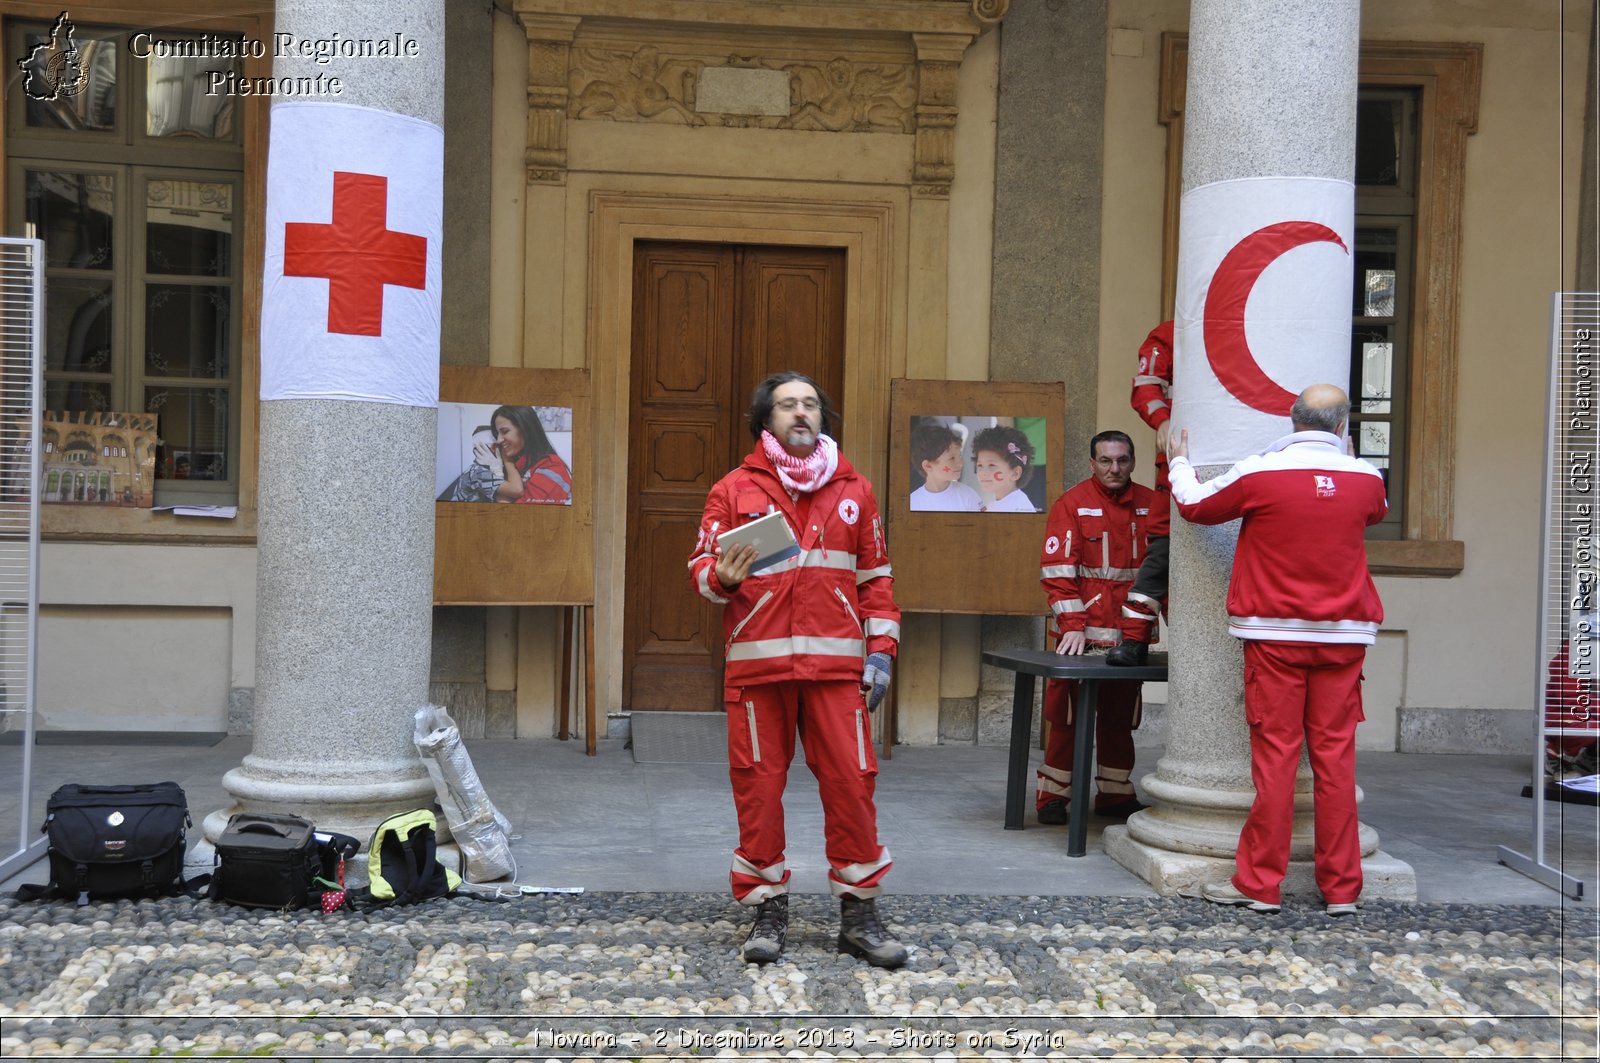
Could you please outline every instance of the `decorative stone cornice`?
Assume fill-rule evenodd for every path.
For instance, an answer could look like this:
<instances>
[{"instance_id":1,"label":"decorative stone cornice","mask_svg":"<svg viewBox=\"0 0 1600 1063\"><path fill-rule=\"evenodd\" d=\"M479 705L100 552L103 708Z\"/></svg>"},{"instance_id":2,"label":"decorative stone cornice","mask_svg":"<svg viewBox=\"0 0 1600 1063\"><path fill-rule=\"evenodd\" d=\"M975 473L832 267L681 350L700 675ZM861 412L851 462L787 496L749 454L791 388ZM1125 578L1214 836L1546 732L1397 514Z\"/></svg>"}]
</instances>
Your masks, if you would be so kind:
<instances>
[{"instance_id":1,"label":"decorative stone cornice","mask_svg":"<svg viewBox=\"0 0 1600 1063\"><path fill-rule=\"evenodd\" d=\"M593 120L915 135L914 195L945 197L954 174L953 143L960 62L972 40L1001 22L1010 0L786 0L782 3L719 0L509 0L529 43L527 180L561 183L565 178L568 120ZM739 70L764 71L766 104L727 111L697 105L701 73L710 67L727 77L748 77ZM772 81L779 72L788 76L788 107L783 108L783 80Z\"/></svg>"}]
</instances>

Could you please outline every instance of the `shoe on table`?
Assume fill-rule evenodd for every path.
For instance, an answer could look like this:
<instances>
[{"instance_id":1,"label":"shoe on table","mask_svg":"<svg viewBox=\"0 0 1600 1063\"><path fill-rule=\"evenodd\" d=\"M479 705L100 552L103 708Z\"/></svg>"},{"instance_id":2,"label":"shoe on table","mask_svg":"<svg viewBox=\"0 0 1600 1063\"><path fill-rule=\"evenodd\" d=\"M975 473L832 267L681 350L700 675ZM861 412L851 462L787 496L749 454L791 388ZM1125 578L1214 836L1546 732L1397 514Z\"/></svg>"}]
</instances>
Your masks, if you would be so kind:
<instances>
[{"instance_id":1,"label":"shoe on table","mask_svg":"<svg viewBox=\"0 0 1600 1063\"><path fill-rule=\"evenodd\" d=\"M777 960L781 954L785 943L788 923L788 894L781 894L764 900L757 908L754 923L741 949L741 956L746 963L765 964Z\"/></svg>"},{"instance_id":2,"label":"shoe on table","mask_svg":"<svg viewBox=\"0 0 1600 1063\"><path fill-rule=\"evenodd\" d=\"M1116 646L1109 650L1106 656L1107 665L1123 667L1133 667L1146 665L1149 647L1146 643L1125 638Z\"/></svg>"},{"instance_id":3,"label":"shoe on table","mask_svg":"<svg viewBox=\"0 0 1600 1063\"><path fill-rule=\"evenodd\" d=\"M1124 800L1101 806L1096 806L1094 810L1095 814L1100 817L1117 820L1125 820L1134 813L1145 809L1147 806L1135 797L1130 797Z\"/></svg>"},{"instance_id":4,"label":"shoe on table","mask_svg":"<svg viewBox=\"0 0 1600 1063\"><path fill-rule=\"evenodd\" d=\"M1339 917L1353 915L1358 912L1358 901L1339 903L1326 903L1325 908L1326 914L1333 917Z\"/></svg>"},{"instance_id":5,"label":"shoe on table","mask_svg":"<svg viewBox=\"0 0 1600 1063\"><path fill-rule=\"evenodd\" d=\"M1229 880L1221 883L1206 884L1202 890L1201 897L1206 901L1227 906L1246 907L1253 911L1268 913L1276 913L1280 911L1280 904L1263 901L1244 895Z\"/></svg>"},{"instance_id":6,"label":"shoe on table","mask_svg":"<svg viewBox=\"0 0 1600 1063\"><path fill-rule=\"evenodd\" d=\"M841 897L841 928L837 941L839 952L866 960L871 966L888 969L899 968L907 962L908 954L906 947L888 935L878 916L874 898L862 899L846 895Z\"/></svg>"},{"instance_id":7,"label":"shoe on table","mask_svg":"<svg viewBox=\"0 0 1600 1063\"><path fill-rule=\"evenodd\" d=\"M1063 825L1070 822L1070 807L1067 800L1056 799L1047 802L1038 808L1036 814L1038 823L1042 825Z\"/></svg>"}]
</instances>

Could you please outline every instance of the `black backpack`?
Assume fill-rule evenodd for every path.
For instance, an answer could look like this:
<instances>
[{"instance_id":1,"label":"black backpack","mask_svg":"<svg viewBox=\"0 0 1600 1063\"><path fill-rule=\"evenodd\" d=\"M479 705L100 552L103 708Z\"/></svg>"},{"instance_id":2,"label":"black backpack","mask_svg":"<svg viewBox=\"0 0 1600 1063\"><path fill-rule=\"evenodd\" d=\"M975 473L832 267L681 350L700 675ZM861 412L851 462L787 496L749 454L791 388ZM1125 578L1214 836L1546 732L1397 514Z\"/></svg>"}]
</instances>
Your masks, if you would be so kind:
<instances>
[{"instance_id":1,"label":"black backpack","mask_svg":"<svg viewBox=\"0 0 1600 1063\"><path fill-rule=\"evenodd\" d=\"M148 784L94 786L77 784L63 785L50 796L41 832L48 834L51 881L44 885L24 885L16 891L19 901L51 896L73 898L81 906L98 899L159 896L193 891L207 879L184 881L182 873L188 827L192 825L183 790L174 782Z\"/></svg>"}]
</instances>

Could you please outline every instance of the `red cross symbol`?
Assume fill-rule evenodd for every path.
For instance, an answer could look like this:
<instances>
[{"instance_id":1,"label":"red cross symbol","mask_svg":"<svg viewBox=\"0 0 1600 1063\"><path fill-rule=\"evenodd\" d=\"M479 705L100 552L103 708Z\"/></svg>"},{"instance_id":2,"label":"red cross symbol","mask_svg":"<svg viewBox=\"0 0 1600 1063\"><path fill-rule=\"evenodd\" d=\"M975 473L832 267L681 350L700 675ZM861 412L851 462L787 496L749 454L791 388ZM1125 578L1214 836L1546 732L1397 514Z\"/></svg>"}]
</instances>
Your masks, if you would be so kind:
<instances>
[{"instance_id":1,"label":"red cross symbol","mask_svg":"<svg viewBox=\"0 0 1600 1063\"><path fill-rule=\"evenodd\" d=\"M387 177L336 171L334 177L332 223L285 223L284 275L329 279L328 332L372 336L382 335L383 288L386 283L424 289L427 238L386 229Z\"/></svg>"}]
</instances>

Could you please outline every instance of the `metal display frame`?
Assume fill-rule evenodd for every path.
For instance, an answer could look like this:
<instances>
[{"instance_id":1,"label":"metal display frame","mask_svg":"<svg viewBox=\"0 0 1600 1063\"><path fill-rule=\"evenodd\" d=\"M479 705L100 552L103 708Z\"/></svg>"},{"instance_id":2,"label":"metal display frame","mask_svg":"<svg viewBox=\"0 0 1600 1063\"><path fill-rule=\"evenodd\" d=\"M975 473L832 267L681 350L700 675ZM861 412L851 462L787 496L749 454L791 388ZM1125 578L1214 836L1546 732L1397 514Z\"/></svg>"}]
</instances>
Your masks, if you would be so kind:
<instances>
[{"instance_id":1,"label":"metal display frame","mask_svg":"<svg viewBox=\"0 0 1600 1063\"><path fill-rule=\"evenodd\" d=\"M0 237L0 684L0 718L6 719L5 733L20 729L21 759L18 830L15 849L0 840L0 881L42 858L47 850L47 839L36 831L32 797L37 662L38 586L40 527L40 461L45 305L43 241L37 239ZM13 727L20 713L21 728Z\"/></svg>"},{"instance_id":2,"label":"metal display frame","mask_svg":"<svg viewBox=\"0 0 1600 1063\"><path fill-rule=\"evenodd\" d=\"M1532 837L1531 856L1500 845L1498 861L1576 900L1584 895L1584 881L1548 861L1545 849L1546 821L1545 747L1547 738L1597 734L1593 728L1551 727L1547 713L1549 670L1564 644L1578 651L1569 655L1569 675L1587 679L1591 691L1600 672L1600 633L1576 614L1600 607L1600 446L1600 293L1557 293L1553 296L1539 579L1541 594L1535 634L1535 692L1536 720L1530 794L1532 801Z\"/></svg>"}]
</instances>

